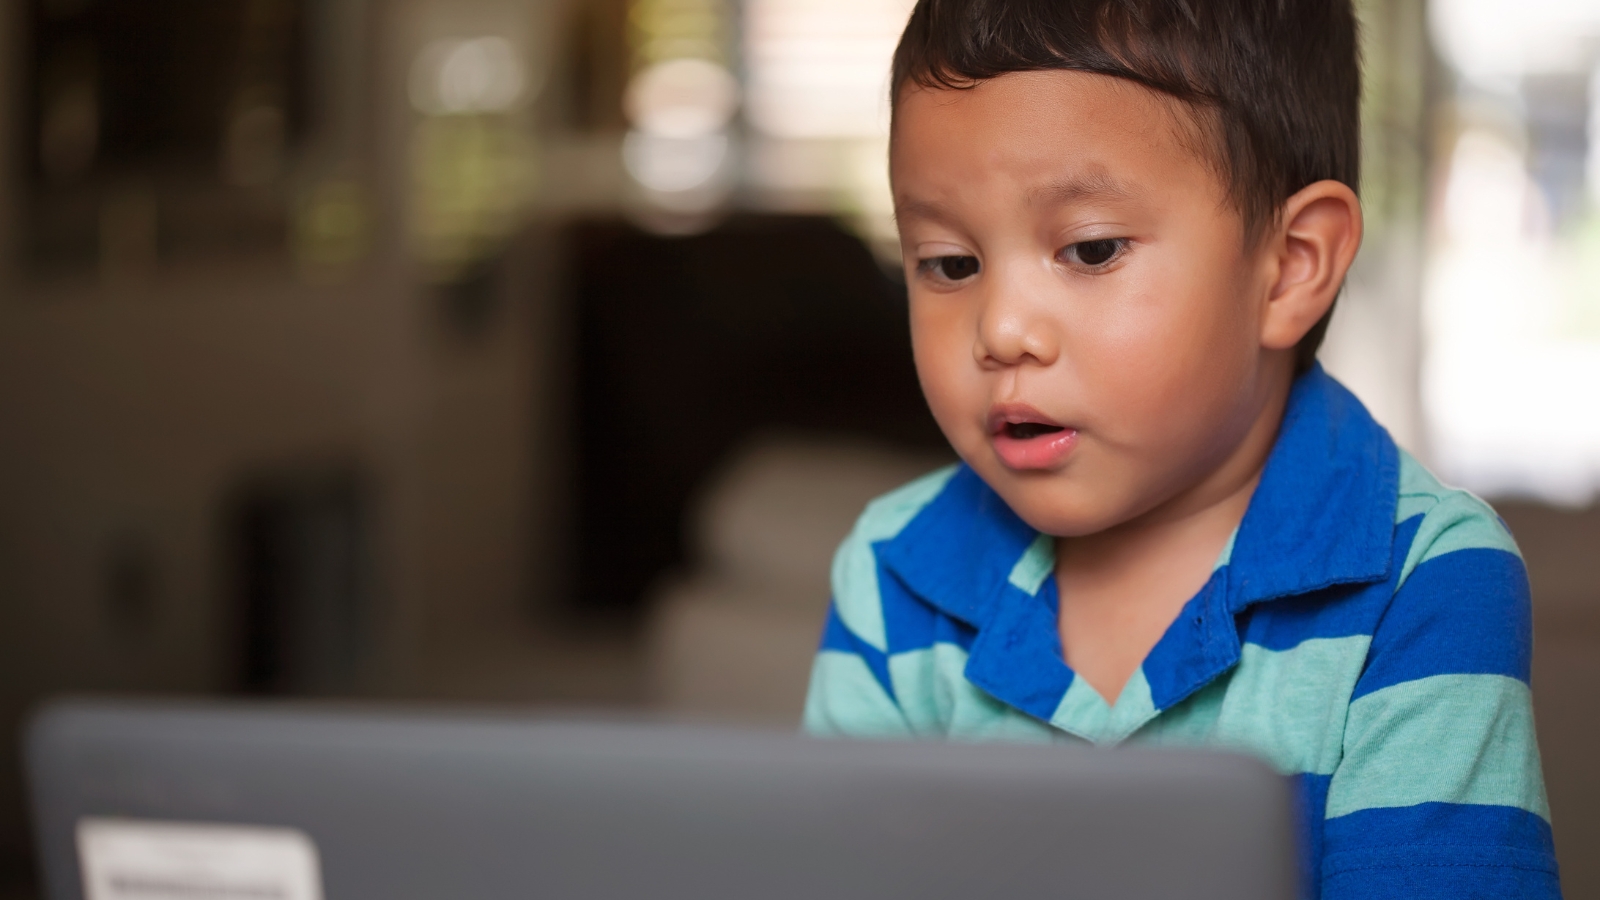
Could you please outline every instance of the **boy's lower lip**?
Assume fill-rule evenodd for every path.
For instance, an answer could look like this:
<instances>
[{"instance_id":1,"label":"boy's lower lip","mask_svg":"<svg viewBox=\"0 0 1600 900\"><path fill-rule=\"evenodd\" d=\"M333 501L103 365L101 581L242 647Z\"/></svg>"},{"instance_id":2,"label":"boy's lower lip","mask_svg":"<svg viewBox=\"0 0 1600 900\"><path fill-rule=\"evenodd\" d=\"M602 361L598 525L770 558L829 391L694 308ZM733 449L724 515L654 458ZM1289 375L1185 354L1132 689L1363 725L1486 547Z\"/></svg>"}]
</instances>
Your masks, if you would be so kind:
<instances>
[{"instance_id":1,"label":"boy's lower lip","mask_svg":"<svg viewBox=\"0 0 1600 900\"><path fill-rule=\"evenodd\" d=\"M1062 430L1023 439L1012 437L1003 431L991 436L993 447L1003 463L1009 468L1015 470L1033 470L1050 468L1062 462L1075 448L1078 442L1078 432L1074 429L1066 428Z\"/></svg>"}]
</instances>

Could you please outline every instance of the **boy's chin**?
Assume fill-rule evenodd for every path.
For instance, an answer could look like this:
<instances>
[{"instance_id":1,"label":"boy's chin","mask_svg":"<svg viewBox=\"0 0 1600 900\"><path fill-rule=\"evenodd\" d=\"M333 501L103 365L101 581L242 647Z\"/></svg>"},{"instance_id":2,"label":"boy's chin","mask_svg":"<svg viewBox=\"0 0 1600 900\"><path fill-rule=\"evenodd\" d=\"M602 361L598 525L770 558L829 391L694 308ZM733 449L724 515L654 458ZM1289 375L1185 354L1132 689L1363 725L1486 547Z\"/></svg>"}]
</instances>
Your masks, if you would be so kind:
<instances>
[{"instance_id":1,"label":"boy's chin","mask_svg":"<svg viewBox=\"0 0 1600 900\"><path fill-rule=\"evenodd\" d=\"M1085 484L1078 473L1035 471L1016 472L994 463L976 468L980 475L1021 519L1037 531L1050 536L1068 538L1094 534L1116 526L1133 517L1124 504L1100 487Z\"/></svg>"}]
</instances>

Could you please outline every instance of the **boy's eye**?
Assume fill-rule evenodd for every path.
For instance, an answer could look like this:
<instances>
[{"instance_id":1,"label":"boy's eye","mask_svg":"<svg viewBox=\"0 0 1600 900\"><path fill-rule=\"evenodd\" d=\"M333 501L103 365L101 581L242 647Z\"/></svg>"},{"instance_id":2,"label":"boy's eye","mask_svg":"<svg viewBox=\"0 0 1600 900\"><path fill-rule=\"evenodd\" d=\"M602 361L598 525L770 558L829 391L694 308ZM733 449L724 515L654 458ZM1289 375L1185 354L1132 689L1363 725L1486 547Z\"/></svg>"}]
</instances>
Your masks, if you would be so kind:
<instances>
[{"instance_id":1,"label":"boy's eye","mask_svg":"<svg viewBox=\"0 0 1600 900\"><path fill-rule=\"evenodd\" d=\"M1074 243L1065 248L1061 253L1070 261L1093 267L1105 264L1120 254L1128 244L1128 240L1124 238L1108 238Z\"/></svg>"},{"instance_id":2,"label":"boy's eye","mask_svg":"<svg viewBox=\"0 0 1600 900\"><path fill-rule=\"evenodd\" d=\"M945 255L922 260L918 266L925 271L932 271L947 281L960 281L977 274L980 270L980 264L976 256L962 255Z\"/></svg>"}]
</instances>

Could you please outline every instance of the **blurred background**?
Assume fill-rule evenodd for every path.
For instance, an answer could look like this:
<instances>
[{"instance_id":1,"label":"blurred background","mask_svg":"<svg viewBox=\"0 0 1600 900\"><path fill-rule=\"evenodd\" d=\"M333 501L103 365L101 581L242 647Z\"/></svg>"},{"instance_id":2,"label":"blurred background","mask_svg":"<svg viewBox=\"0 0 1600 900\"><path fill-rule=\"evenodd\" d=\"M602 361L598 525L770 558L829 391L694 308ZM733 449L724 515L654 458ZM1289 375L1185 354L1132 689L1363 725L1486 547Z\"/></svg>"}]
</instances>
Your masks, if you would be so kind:
<instances>
[{"instance_id":1,"label":"blurred background","mask_svg":"<svg viewBox=\"0 0 1600 900\"><path fill-rule=\"evenodd\" d=\"M32 703L56 691L166 693L601 706L772 723L795 722L827 598L827 559L865 500L949 459L912 373L885 170L887 62L911 4L897 0L0 0L0 898L34 896L15 735ZM1591 0L1359 0L1366 40L1365 181L1369 234L1322 356L1408 448L1451 481L1489 497L1519 537L1535 587L1537 711L1567 895L1600 898L1600 336L1600 5Z\"/></svg>"}]
</instances>

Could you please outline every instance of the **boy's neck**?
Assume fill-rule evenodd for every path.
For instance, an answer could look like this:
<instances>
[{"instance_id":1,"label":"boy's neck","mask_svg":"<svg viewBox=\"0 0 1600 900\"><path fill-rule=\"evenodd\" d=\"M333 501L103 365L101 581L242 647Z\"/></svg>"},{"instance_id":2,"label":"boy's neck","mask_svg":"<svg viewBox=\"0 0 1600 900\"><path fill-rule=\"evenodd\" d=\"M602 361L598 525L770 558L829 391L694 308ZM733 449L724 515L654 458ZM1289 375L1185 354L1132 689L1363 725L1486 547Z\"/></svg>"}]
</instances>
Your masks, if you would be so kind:
<instances>
[{"instance_id":1,"label":"boy's neck","mask_svg":"<svg viewBox=\"0 0 1600 900\"><path fill-rule=\"evenodd\" d=\"M1142 515L1096 534L1057 539L1056 574L1060 604L1058 624L1065 661L1111 704L1188 601L1204 586L1227 542L1243 518L1277 436L1292 379L1283 376L1267 387L1250 430L1223 462L1195 484Z\"/></svg>"}]
</instances>

